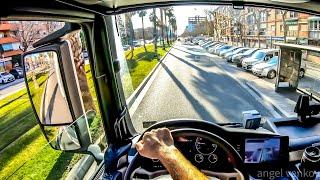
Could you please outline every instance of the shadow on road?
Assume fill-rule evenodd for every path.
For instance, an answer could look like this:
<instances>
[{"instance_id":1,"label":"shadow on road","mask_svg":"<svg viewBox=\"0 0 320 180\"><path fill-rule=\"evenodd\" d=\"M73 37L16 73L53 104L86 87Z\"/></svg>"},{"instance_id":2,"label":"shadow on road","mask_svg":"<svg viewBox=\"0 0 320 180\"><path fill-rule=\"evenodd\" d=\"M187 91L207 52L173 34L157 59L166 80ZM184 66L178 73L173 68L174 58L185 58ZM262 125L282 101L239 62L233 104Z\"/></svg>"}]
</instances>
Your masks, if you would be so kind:
<instances>
[{"instance_id":1,"label":"shadow on road","mask_svg":"<svg viewBox=\"0 0 320 180\"><path fill-rule=\"evenodd\" d=\"M201 96L205 97L212 107L216 109L216 112L222 115L225 119L230 121L237 122L241 121L241 112L246 110L255 109L261 110L263 115L269 115L265 109L259 103L255 101L249 93L240 86L238 82L237 82L222 71L225 71L218 66L211 60L206 60L197 62L193 61L189 61L170 53L173 57L189 66L198 71L198 73L192 80L193 85L201 94ZM213 114L206 111L205 116L211 119L216 120L212 116L216 117L216 114ZM202 107L201 110L204 111L205 107ZM188 54L192 54L193 53L185 52ZM180 51L181 50L176 48L175 49Z\"/></svg>"},{"instance_id":2,"label":"shadow on road","mask_svg":"<svg viewBox=\"0 0 320 180\"><path fill-rule=\"evenodd\" d=\"M214 119L211 115L211 114L207 112L206 108L200 104L200 102L192 96L192 95L184 86L176 77L170 70L163 62L160 62L160 63L163 68L168 74L179 88L183 93L189 101L190 103L198 113L201 117L202 119L207 120L209 119L214 120Z\"/></svg>"}]
</instances>

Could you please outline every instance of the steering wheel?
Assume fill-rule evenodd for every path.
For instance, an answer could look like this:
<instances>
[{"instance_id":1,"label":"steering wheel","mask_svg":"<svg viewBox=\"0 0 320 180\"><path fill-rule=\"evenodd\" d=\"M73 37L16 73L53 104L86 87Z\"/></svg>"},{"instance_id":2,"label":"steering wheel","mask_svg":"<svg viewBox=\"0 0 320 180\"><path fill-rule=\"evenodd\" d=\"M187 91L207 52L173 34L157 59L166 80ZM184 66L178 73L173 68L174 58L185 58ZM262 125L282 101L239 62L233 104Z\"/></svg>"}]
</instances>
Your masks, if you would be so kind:
<instances>
[{"instance_id":1,"label":"steering wheel","mask_svg":"<svg viewBox=\"0 0 320 180\"><path fill-rule=\"evenodd\" d=\"M213 143L214 143L222 149L231 157L230 161L232 164L235 172L223 172L205 171L201 171L208 176L215 177L222 179L231 179L229 178L238 179L247 179L247 174L244 174L243 167L243 160L239 154L228 142L217 135L213 133L199 128L200 127L206 127L211 126L212 131L219 131L224 130L219 126L212 123L200 120L170 120L166 121L163 121L159 123L155 124L149 128L140 136L139 141L142 139L144 133L149 131L155 129L162 127L167 127L171 132L174 139L178 137L191 136L195 136L203 138ZM141 167L140 166L144 157L143 157L137 152L129 164L129 165L125 173L124 178L126 180L133 179L135 173L143 174L150 178L154 178L163 175L168 174L166 170L153 172L149 172Z\"/></svg>"}]
</instances>

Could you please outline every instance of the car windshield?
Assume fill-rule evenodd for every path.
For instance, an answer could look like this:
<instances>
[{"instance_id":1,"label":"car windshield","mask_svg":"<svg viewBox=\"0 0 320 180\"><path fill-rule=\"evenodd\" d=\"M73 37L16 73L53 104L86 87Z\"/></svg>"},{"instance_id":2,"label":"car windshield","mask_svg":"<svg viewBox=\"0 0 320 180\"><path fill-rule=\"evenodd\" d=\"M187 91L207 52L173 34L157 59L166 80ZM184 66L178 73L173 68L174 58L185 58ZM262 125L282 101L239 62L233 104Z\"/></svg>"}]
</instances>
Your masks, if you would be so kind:
<instances>
[{"instance_id":1,"label":"car windshield","mask_svg":"<svg viewBox=\"0 0 320 180\"><path fill-rule=\"evenodd\" d=\"M257 49L250 49L248 50L243 53L244 55L248 55L255 51Z\"/></svg>"},{"instance_id":2,"label":"car windshield","mask_svg":"<svg viewBox=\"0 0 320 180\"><path fill-rule=\"evenodd\" d=\"M255 52L252 56L253 58L258 59L263 59L266 53L264 52L259 51Z\"/></svg>"},{"instance_id":3,"label":"car windshield","mask_svg":"<svg viewBox=\"0 0 320 180\"><path fill-rule=\"evenodd\" d=\"M274 57L270 59L267 63L270 64L276 64L278 61L279 56L278 58L278 56L274 56Z\"/></svg>"},{"instance_id":4,"label":"car windshield","mask_svg":"<svg viewBox=\"0 0 320 180\"><path fill-rule=\"evenodd\" d=\"M239 48L235 50L234 49L233 54L241 53L240 52L244 50L243 48Z\"/></svg>"}]
</instances>

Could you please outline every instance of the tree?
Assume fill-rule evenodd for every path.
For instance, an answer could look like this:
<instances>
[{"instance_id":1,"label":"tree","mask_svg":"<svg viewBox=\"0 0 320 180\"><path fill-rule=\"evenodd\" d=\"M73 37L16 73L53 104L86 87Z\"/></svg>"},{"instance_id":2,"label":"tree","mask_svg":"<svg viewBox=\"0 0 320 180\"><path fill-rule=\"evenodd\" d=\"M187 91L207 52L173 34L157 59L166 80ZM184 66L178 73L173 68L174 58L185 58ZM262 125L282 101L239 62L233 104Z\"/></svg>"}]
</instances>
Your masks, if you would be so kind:
<instances>
[{"instance_id":1,"label":"tree","mask_svg":"<svg viewBox=\"0 0 320 180\"><path fill-rule=\"evenodd\" d=\"M146 16L147 12L146 10L143 10L138 12L139 16L140 18L141 16L142 26L142 32L144 47L146 53L147 51L147 49L145 44L146 44L145 38L144 27L144 16Z\"/></svg>"},{"instance_id":2,"label":"tree","mask_svg":"<svg viewBox=\"0 0 320 180\"><path fill-rule=\"evenodd\" d=\"M168 15L168 11L171 11L169 10L173 8L171 7L169 8L162 8L164 9L165 21L165 26L166 40L167 44L169 44L168 28L167 19Z\"/></svg>"},{"instance_id":3,"label":"tree","mask_svg":"<svg viewBox=\"0 0 320 180\"><path fill-rule=\"evenodd\" d=\"M175 40L175 35L177 27L176 20L176 18L177 17L173 16L169 19L169 23L171 27L169 28L169 32L170 36L169 37L170 39L174 38Z\"/></svg>"},{"instance_id":4,"label":"tree","mask_svg":"<svg viewBox=\"0 0 320 180\"><path fill-rule=\"evenodd\" d=\"M288 11L286 10L282 10L280 11L282 19L282 23L284 35L284 42L287 42L287 38L288 26L285 21L285 19L287 15Z\"/></svg>"},{"instance_id":5,"label":"tree","mask_svg":"<svg viewBox=\"0 0 320 180\"><path fill-rule=\"evenodd\" d=\"M19 21L18 23L19 29L19 33L21 45L20 49L24 52L28 50L27 49L31 47L33 43L40 39L57 30L63 27L64 23L60 22L43 21Z\"/></svg>"},{"instance_id":6,"label":"tree","mask_svg":"<svg viewBox=\"0 0 320 180\"><path fill-rule=\"evenodd\" d=\"M161 35L162 48L165 49L164 38L164 25L163 18L164 20L163 15L164 15L163 10L162 8L159 8L160 12L160 21Z\"/></svg>"},{"instance_id":7,"label":"tree","mask_svg":"<svg viewBox=\"0 0 320 180\"><path fill-rule=\"evenodd\" d=\"M126 28L128 31L127 30L128 43L131 47L131 53L130 51L131 57L130 55L130 60L132 60L134 53L134 42L133 44L134 39L135 39L133 26L132 21L132 16L136 15L135 14L135 12L127 12L129 13L125 13L125 20Z\"/></svg>"},{"instance_id":8,"label":"tree","mask_svg":"<svg viewBox=\"0 0 320 180\"><path fill-rule=\"evenodd\" d=\"M158 23L157 21L156 10L157 9L153 8L153 12L151 13L150 14L149 18L152 23L153 21L153 37L155 38L153 38L155 53L157 58L158 58L157 47L157 41L158 37L157 33L158 35L157 30Z\"/></svg>"},{"instance_id":9,"label":"tree","mask_svg":"<svg viewBox=\"0 0 320 180\"><path fill-rule=\"evenodd\" d=\"M20 48L23 52L25 52L31 47L33 43L53 32L61 28L65 24L61 22L53 22L47 21L49 22L42 21L44 22L36 21L19 21L18 23L19 29L19 33L21 45ZM34 72L31 73L33 74L31 74L35 89L39 88L39 85L37 81L36 76ZM29 65L33 66L31 62L31 60L29 64ZM44 29L44 32L39 32ZM34 66L30 68L34 69Z\"/></svg>"},{"instance_id":10,"label":"tree","mask_svg":"<svg viewBox=\"0 0 320 180\"><path fill-rule=\"evenodd\" d=\"M169 27L169 30L171 32L171 30L172 26L171 22L172 24L172 20L171 20L174 16L173 12L173 8L171 8L173 7L169 8L167 14L169 21L169 25L170 27L171 26L171 28ZM168 39L170 39L168 40L170 44L170 40L171 33L170 34L169 32L170 35Z\"/></svg>"},{"instance_id":11,"label":"tree","mask_svg":"<svg viewBox=\"0 0 320 180\"><path fill-rule=\"evenodd\" d=\"M259 8L253 7L255 8L249 8L251 9L253 14L252 15L254 20L254 24L256 27L257 33L258 45L259 49L261 46L260 37L261 25L261 21L262 13L266 13L266 11L267 13L266 8Z\"/></svg>"}]
</instances>

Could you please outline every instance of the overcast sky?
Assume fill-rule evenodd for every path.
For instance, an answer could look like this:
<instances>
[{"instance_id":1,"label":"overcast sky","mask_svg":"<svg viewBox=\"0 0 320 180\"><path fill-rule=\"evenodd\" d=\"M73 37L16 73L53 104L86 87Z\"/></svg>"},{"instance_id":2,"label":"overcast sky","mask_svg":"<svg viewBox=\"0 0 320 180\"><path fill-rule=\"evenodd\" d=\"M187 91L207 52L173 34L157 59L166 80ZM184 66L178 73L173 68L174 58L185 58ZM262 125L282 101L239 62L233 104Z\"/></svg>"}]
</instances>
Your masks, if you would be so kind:
<instances>
[{"instance_id":1,"label":"overcast sky","mask_svg":"<svg viewBox=\"0 0 320 180\"><path fill-rule=\"evenodd\" d=\"M177 21L177 28L178 34L184 33L183 32L188 23L188 17L193 17L197 15L201 16L205 16L204 9L209 9L214 7L212 6L175 6L174 9L174 13L176 17ZM141 24L141 19L136 13L136 15L132 17L132 18L134 29L139 28L141 28L142 22ZM152 24L149 19L149 15L152 11L152 9L148 9L147 12L148 13L144 18L145 27L152 27ZM157 10L157 14L159 18L160 17L160 13L158 8Z\"/></svg>"}]
</instances>

